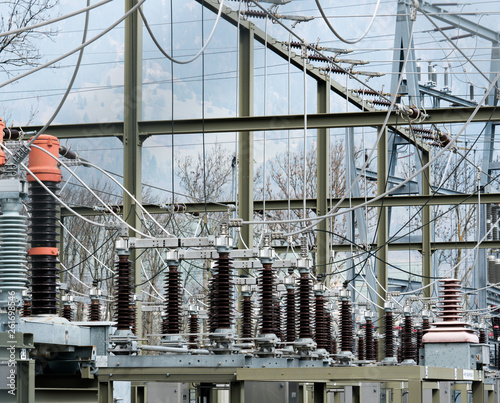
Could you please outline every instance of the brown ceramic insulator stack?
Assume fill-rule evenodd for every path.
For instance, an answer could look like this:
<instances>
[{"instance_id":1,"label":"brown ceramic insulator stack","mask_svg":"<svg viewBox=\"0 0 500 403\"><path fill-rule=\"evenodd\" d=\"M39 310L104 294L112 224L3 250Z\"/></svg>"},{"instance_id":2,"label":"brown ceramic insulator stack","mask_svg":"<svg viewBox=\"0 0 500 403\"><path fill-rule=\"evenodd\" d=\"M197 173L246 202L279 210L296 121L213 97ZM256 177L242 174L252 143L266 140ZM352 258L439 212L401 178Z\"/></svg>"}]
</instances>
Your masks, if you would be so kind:
<instances>
[{"instance_id":1,"label":"brown ceramic insulator stack","mask_svg":"<svg viewBox=\"0 0 500 403\"><path fill-rule=\"evenodd\" d=\"M68 321L72 321L72 318L73 314L71 305L67 304L66 303L63 307L62 317L68 320Z\"/></svg>"},{"instance_id":2,"label":"brown ceramic insulator stack","mask_svg":"<svg viewBox=\"0 0 500 403\"><path fill-rule=\"evenodd\" d=\"M241 332L242 330L241 338L248 339L252 338L252 310L253 312L252 305L251 296L244 296L242 304L243 304L242 315Z\"/></svg>"},{"instance_id":3,"label":"brown ceramic insulator stack","mask_svg":"<svg viewBox=\"0 0 500 403\"><path fill-rule=\"evenodd\" d=\"M244 13L244 15L248 17L259 18L263 19L267 18L267 13L263 11L255 10L245 10Z\"/></svg>"},{"instance_id":4,"label":"brown ceramic insulator stack","mask_svg":"<svg viewBox=\"0 0 500 403\"><path fill-rule=\"evenodd\" d=\"M365 360L365 342L364 337L360 335L358 339L358 360L362 361Z\"/></svg>"},{"instance_id":5,"label":"brown ceramic insulator stack","mask_svg":"<svg viewBox=\"0 0 500 403\"><path fill-rule=\"evenodd\" d=\"M348 351L353 352L353 327L352 310L350 301L346 300L341 300L341 315L340 319L341 333L341 351Z\"/></svg>"},{"instance_id":6,"label":"brown ceramic insulator stack","mask_svg":"<svg viewBox=\"0 0 500 403\"><path fill-rule=\"evenodd\" d=\"M326 312L326 321L327 341L327 348L328 353L332 354L336 354L334 353L334 349L333 342L334 344L332 329L332 317L330 312Z\"/></svg>"},{"instance_id":7,"label":"brown ceramic insulator stack","mask_svg":"<svg viewBox=\"0 0 500 403\"><path fill-rule=\"evenodd\" d=\"M479 332L479 343L483 344L487 344L487 340L486 331L483 329L482 328Z\"/></svg>"},{"instance_id":8,"label":"brown ceramic insulator stack","mask_svg":"<svg viewBox=\"0 0 500 403\"><path fill-rule=\"evenodd\" d=\"M329 341L328 339L327 320L327 316L325 308L325 300L323 294L317 294L315 297L315 337L314 339L317 344L317 349L327 349Z\"/></svg>"},{"instance_id":9,"label":"brown ceramic insulator stack","mask_svg":"<svg viewBox=\"0 0 500 403\"><path fill-rule=\"evenodd\" d=\"M100 321L100 304L98 299L92 299L91 302L90 306L89 319L91 321Z\"/></svg>"},{"instance_id":10,"label":"brown ceramic insulator stack","mask_svg":"<svg viewBox=\"0 0 500 403\"><path fill-rule=\"evenodd\" d=\"M189 349L193 349L197 348L197 342L196 344L197 335L199 331L198 315L195 313L191 313L189 320L189 334L190 334L188 338L189 344Z\"/></svg>"},{"instance_id":11,"label":"brown ceramic insulator stack","mask_svg":"<svg viewBox=\"0 0 500 403\"><path fill-rule=\"evenodd\" d=\"M259 280L260 290L260 294L259 298L261 315L260 334L276 334L276 313L273 299L276 289L274 274L271 263L263 263L263 267L261 271Z\"/></svg>"},{"instance_id":12,"label":"brown ceramic insulator stack","mask_svg":"<svg viewBox=\"0 0 500 403\"><path fill-rule=\"evenodd\" d=\"M379 362L379 340L378 338L374 338L373 342L374 350L374 360L377 362Z\"/></svg>"},{"instance_id":13,"label":"brown ceramic insulator stack","mask_svg":"<svg viewBox=\"0 0 500 403\"><path fill-rule=\"evenodd\" d=\"M118 330L129 330L135 323L135 311L132 299L131 270L131 262L128 258L128 255L119 255L119 259L116 265L116 272L115 283L116 293L115 316L117 322L116 326Z\"/></svg>"},{"instance_id":14,"label":"brown ceramic insulator stack","mask_svg":"<svg viewBox=\"0 0 500 403\"><path fill-rule=\"evenodd\" d=\"M477 336L467 323L461 321L462 313L462 308L461 281L456 279L440 279L440 297L438 305L441 310L439 316L441 320L434 323L434 327L428 330L423 336L423 343L455 343L459 342L478 343L479 341Z\"/></svg>"},{"instance_id":15,"label":"brown ceramic insulator stack","mask_svg":"<svg viewBox=\"0 0 500 403\"><path fill-rule=\"evenodd\" d=\"M137 335L137 326L136 328L137 320L137 312L135 308L135 304L130 305L130 307L132 314L132 321L130 331L135 335Z\"/></svg>"},{"instance_id":16,"label":"brown ceramic insulator stack","mask_svg":"<svg viewBox=\"0 0 500 403\"><path fill-rule=\"evenodd\" d=\"M312 339L313 337L311 322L311 290L312 286L310 277L308 272L302 272L299 281L299 338L302 339L308 338Z\"/></svg>"},{"instance_id":17,"label":"brown ceramic insulator stack","mask_svg":"<svg viewBox=\"0 0 500 403\"><path fill-rule=\"evenodd\" d=\"M295 291L292 287L287 290L286 305L286 329L285 342L295 342L297 333L296 328L296 302Z\"/></svg>"},{"instance_id":18,"label":"brown ceramic insulator stack","mask_svg":"<svg viewBox=\"0 0 500 403\"><path fill-rule=\"evenodd\" d=\"M402 348L400 345L397 350L397 359L398 363L401 363L403 360L403 355Z\"/></svg>"},{"instance_id":19,"label":"brown ceramic insulator stack","mask_svg":"<svg viewBox=\"0 0 500 403\"><path fill-rule=\"evenodd\" d=\"M417 364L419 364L420 354L419 352L421 348L423 348L422 338L423 334L422 327L421 329L420 327L416 329L416 360Z\"/></svg>"},{"instance_id":20,"label":"brown ceramic insulator stack","mask_svg":"<svg viewBox=\"0 0 500 403\"><path fill-rule=\"evenodd\" d=\"M32 305L30 300L24 300L23 303L22 313L22 317L27 317L31 316L32 310Z\"/></svg>"},{"instance_id":21,"label":"brown ceramic insulator stack","mask_svg":"<svg viewBox=\"0 0 500 403\"><path fill-rule=\"evenodd\" d=\"M429 318L423 318L422 323L422 334L425 334L430 328L430 322Z\"/></svg>"},{"instance_id":22,"label":"brown ceramic insulator stack","mask_svg":"<svg viewBox=\"0 0 500 403\"><path fill-rule=\"evenodd\" d=\"M500 309L499 307L495 307L492 311L492 319L491 317L493 332L493 337L496 342L500 336L500 317L496 316L500 314Z\"/></svg>"},{"instance_id":23,"label":"brown ceramic insulator stack","mask_svg":"<svg viewBox=\"0 0 500 403\"><path fill-rule=\"evenodd\" d=\"M335 355L336 353L337 355L337 341L336 339L332 339L332 350L331 354Z\"/></svg>"},{"instance_id":24,"label":"brown ceramic insulator stack","mask_svg":"<svg viewBox=\"0 0 500 403\"><path fill-rule=\"evenodd\" d=\"M372 321L370 318L366 318L365 333L365 344L366 360L372 361L375 360L375 355L373 337L373 326Z\"/></svg>"},{"instance_id":25,"label":"brown ceramic insulator stack","mask_svg":"<svg viewBox=\"0 0 500 403\"><path fill-rule=\"evenodd\" d=\"M233 269L230 264L231 260L228 252L221 252L217 258L213 276L210 282L209 307L209 322L210 332L214 332L218 329L230 329L233 321L233 284L232 280L233 274Z\"/></svg>"},{"instance_id":26,"label":"brown ceramic insulator stack","mask_svg":"<svg viewBox=\"0 0 500 403\"><path fill-rule=\"evenodd\" d=\"M404 327L402 339L402 346L403 360L415 360L416 356L415 351L415 346L413 342L413 327L412 318L410 315L406 315L404 322Z\"/></svg>"},{"instance_id":27,"label":"brown ceramic insulator stack","mask_svg":"<svg viewBox=\"0 0 500 403\"><path fill-rule=\"evenodd\" d=\"M281 307L280 300L276 298L274 302L274 315L275 331L275 335L276 335L278 339L283 340L282 326L281 313Z\"/></svg>"},{"instance_id":28,"label":"brown ceramic insulator stack","mask_svg":"<svg viewBox=\"0 0 500 403\"><path fill-rule=\"evenodd\" d=\"M394 357L394 342L393 321L393 315L392 311L386 311L385 314L385 357Z\"/></svg>"},{"instance_id":29,"label":"brown ceramic insulator stack","mask_svg":"<svg viewBox=\"0 0 500 403\"><path fill-rule=\"evenodd\" d=\"M181 306L181 274L178 270L178 265L170 265L168 273L165 280L165 314L162 325L162 334L179 334L181 327L181 314L180 310Z\"/></svg>"}]
</instances>

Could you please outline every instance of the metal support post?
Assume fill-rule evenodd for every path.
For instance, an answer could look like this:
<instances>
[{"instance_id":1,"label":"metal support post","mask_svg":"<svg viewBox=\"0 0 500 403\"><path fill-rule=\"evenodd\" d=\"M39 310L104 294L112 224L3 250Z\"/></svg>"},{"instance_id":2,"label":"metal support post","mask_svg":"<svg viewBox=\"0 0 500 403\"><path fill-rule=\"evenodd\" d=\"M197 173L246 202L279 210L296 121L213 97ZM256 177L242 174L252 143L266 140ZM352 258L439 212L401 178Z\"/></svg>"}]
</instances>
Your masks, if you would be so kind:
<instances>
[{"instance_id":1,"label":"metal support post","mask_svg":"<svg viewBox=\"0 0 500 403\"><path fill-rule=\"evenodd\" d=\"M239 382L231 382L230 385L230 402L233 403L244 403L245 401L245 386L243 381Z\"/></svg>"},{"instance_id":2,"label":"metal support post","mask_svg":"<svg viewBox=\"0 0 500 403\"><path fill-rule=\"evenodd\" d=\"M139 137L138 122L142 117L142 23L139 13L135 12L125 20L125 49L124 56L125 62L124 75L124 122L123 145L124 171L124 186L140 203L142 198L142 148ZM142 214L138 207L128 195L124 193L123 204L123 217L126 222L133 227L140 230ZM131 249L130 260L134 262L134 284L141 284L141 263L136 254L136 249ZM136 326L138 338L142 336L142 309L140 301L136 301ZM135 0L125 0L125 12L135 5ZM140 295L140 287L136 286L134 291L136 295ZM136 233L130 230L130 235L137 237Z\"/></svg>"},{"instance_id":3,"label":"metal support post","mask_svg":"<svg viewBox=\"0 0 500 403\"><path fill-rule=\"evenodd\" d=\"M239 210L240 217L244 220L249 221L253 219L253 182L254 178L253 155L253 132L244 131L239 133L238 160L238 182L239 192L238 196ZM239 60L239 116L251 116L253 112L254 65L254 30L250 26L250 30L240 25ZM241 235L243 240L249 248L253 248L253 226L247 225L241 229ZM244 248L244 244L240 241L239 248Z\"/></svg>"},{"instance_id":4,"label":"metal support post","mask_svg":"<svg viewBox=\"0 0 500 403\"><path fill-rule=\"evenodd\" d=\"M113 382L109 381L105 381L103 382L99 382L98 393L98 403L113 403L114 399L113 398Z\"/></svg>"},{"instance_id":5,"label":"metal support post","mask_svg":"<svg viewBox=\"0 0 500 403\"><path fill-rule=\"evenodd\" d=\"M326 384L324 383L314 383L314 403L323 403L327 401L327 395Z\"/></svg>"},{"instance_id":6,"label":"metal support post","mask_svg":"<svg viewBox=\"0 0 500 403\"><path fill-rule=\"evenodd\" d=\"M387 270L388 252L387 239L388 241L387 218L387 208L382 206L377 209L378 214L377 243L377 271L378 285L377 289L379 295L377 300L378 305L383 307L386 299L386 292L388 285L388 275ZM377 147L377 194L381 194L385 192L386 188L387 174L387 146L388 132L385 128ZM379 357L383 357L384 352L383 343L379 343ZM384 308L378 308L378 318L384 317Z\"/></svg>"},{"instance_id":7,"label":"metal support post","mask_svg":"<svg viewBox=\"0 0 500 403\"><path fill-rule=\"evenodd\" d=\"M408 385L409 403L420 403L423 401L422 398L422 382L419 380L409 380Z\"/></svg>"},{"instance_id":8,"label":"metal support post","mask_svg":"<svg viewBox=\"0 0 500 403\"><path fill-rule=\"evenodd\" d=\"M472 401L475 402L485 402L485 396L484 383L481 381L476 381L472 382Z\"/></svg>"},{"instance_id":9,"label":"metal support post","mask_svg":"<svg viewBox=\"0 0 500 403\"><path fill-rule=\"evenodd\" d=\"M328 211L328 199L330 195L330 134L327 128L317 129L317 211L317 215L325 215ZM329 268L327 265L330 259L330 234L326 231L330 231L330 219L326 219L318 223L317 242L317 274L323 273L327 273ZM318 81L317 86L317 105L318 113L330 113L330 83L325 81Z\"/></svg>"},{"instance_id":10,"label":"metal support post","mask_svg":"<svg viewBox=\"0 0 500 403\"><path fill-rule=\"evenodd\" d=\"M422 229L422 276L423 274L422 284L424 288L423 293L424 298L427 298L431 297L431 288L429 287L432 268L432 258L431 241L432 235L431 212L431 207L428 205L424 205L422 209L423 228ZM423 196L429 196L431 192L430 174L431 174L429 165L422 173L422 187L421 192ZM422 150L421 159L422 157L422 165L426 165L429 161L429 152Z\"/></svg>"}]
</instances>

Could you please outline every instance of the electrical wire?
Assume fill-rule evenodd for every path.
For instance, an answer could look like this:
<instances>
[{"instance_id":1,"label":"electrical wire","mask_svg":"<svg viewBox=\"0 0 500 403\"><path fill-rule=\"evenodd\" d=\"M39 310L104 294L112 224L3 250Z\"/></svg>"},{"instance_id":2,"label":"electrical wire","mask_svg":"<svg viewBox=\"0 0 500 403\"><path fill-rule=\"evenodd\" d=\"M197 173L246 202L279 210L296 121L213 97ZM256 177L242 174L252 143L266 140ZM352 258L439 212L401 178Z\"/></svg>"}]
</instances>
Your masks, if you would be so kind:
<instances>
[{"instance_id":1,"label":"electrical wire","mask_svg":"<svg viewBox=\"0 0 500 403\"><path fill-rule=\"evenodd\" d=\"M31 25L16 29L3 32L0 33L0 37L12 35L23 32L33 30L40 27L52 24L53 23L64 20L101 6L112 1L113 0L104 0L97 3L67 14L36 24ZM79 30L75 32L80 32Z\"/></svg>"},{"instance_id":2,"label":"electrical wire","mask_svg":"<svg viewBox=\"0 0 500 403\"><path fill-rule=\"evenodd\" d=\"M19 80L51 65L70 56L75 53L91 44L105 35L113 29L130 15L135 12L137 8L145 2L145 0L139 0L139 2L128 11L121 17L111 25L99 34L84 43L61 56L58 57L25 73L12 78L1 84L0 83L0 88Z\"/></svg>"},{"instance_id":3,"label":"electrical wire","mask_svg":"<svg viewBox=\"0 0 500 403\"><path fill-rule=\"evenodd\" d=\"M195 56L190 59L182 61L175 58L167 53L160 44L156 38L150 27L148 22L143 12L142 7L139 7L139 11L142 17L145 26L151 38L159 51L168 59L174 63L179 64L188 64L196 60L205 50L209 44L214 34L220 20L225 0L221 0L219 7L219 9L215 23L210 34L202 48L198 52Z\"/></svg>"},{"instance_id":4,"label":"electrical wire","mask_svg":"<svg viewBox=\"0 0 500 403\"><path fill-rule=\"evenodd\" d=\"M76 178L103 206L107 210L119 221L128 228L133 231L142 236L148 238L152 238L129 224L121 217L113 211L113 209L96 194L84 181L71 170L69 168L62 160L52 154L48 151L43 148L34 144L30 147L34 147L44 152L55 160L70 172L70 174Z\"/></svg>"},{"instance_id":5,"label":"electrical wire","mask_svg":"<svg viewBox=\"0 0 500 403\"><path fill-rule=\"evenodd\" d=\"M370 30L372 26L377 15L380 3L380 0L377 1L374 12L368 25L363 34L359 38L352 40L348 40L342 37L333 27L329 21L328 17L326 16L322 7L319 0L315 0L318 9L325 22L334 35L344 43L353 44L357 43L364 39Z\"/></svg>"}]
</instances>

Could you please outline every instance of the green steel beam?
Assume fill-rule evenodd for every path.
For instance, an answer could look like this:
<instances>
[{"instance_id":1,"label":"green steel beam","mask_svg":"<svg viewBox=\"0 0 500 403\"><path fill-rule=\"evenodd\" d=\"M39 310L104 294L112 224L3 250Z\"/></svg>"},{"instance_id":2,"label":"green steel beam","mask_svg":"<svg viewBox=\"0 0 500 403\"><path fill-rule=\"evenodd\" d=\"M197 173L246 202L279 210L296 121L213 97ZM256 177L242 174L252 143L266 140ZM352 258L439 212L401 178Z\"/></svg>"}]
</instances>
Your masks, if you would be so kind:
<instances>
[{"instance_id":1,"label":"green steel beam","mask_svg":"<svg viewBox=\"0 0 500 403\"><path fill-rule=\"evenodd\" d=\"M377 208L377 260L376 264L377 270L377 302L379 306L378 311L378 317L383 318L385 313L383 308L386 298L386 291L388 288L388 276L387 272L388 252L388 208L382 205ZM387 128L384 128L377 146L377 194L381 194L385 193L387 189L388 167L388 152L387 147L388 141L388 133ZM383 343L379 343L379 357L383 357L384 350Z\"/></svg>"},{"instance_id":2,"label":"green steel beam","mask_svg":"<svg viewBox=\"0 0 500 403\"><path fill-rule=\"evenodd\" d=\"M358 206L368 201L370 207L377 207L384 206L388 207L423 206L427 204L431 206L439 205L478 204L478 195L437 195L433 196L411 195L400 195L388 197L374 201L370 201L374 198L364 198L362 197L347 199L341 202L338 208L346 208ZM172 211L182 212L192 214L198 214L206 212L227 212L234 207L235 201L216 203L208 202L207 204L200 202L196 203L180 203L173 206L160 207L159 205L149 204L142 204L150 214L166 214ZM288 200L266 200L266 210L288 210ZM101 211L96 211L90 207L80 207L76 206L71 208L81 215L86 216L94 216L107 215L108 213ZM482 194L480 198L481 203L500 203L500 193L491 193L489 194ZM291 209L303 209L303 200L290 200ZM254 211L259 212L263 210L263 201L253 201L253 207ZM316 210L316 199L308 199L306 205L308 209ZM63 207L61 210L61 217L73 216L73 214ZM121 205L112 205L111 207L117 214L124 210ZM332 197L331 202L335 206L340 199Z\"/></svg>"},{"instance_id":3,"label":"green steel beam","mask_svg":"<svg viewBox=\"0 0 500 403\"><path fill-rule=\"evenodd\" d=\"M253 198L254 168L253 150L254 146L253 139L253 133L244 129L246 131L240 131L238 136L239 140L238 145L238 185L239 189L238 196L240 218L246 221L253 220L254 209ZM239 45L240 49L239 56L239 115L247 117L253 115L253 106L254 100L253 96L254 86L254 34L253 27L246 28L240 27L239 36ZM242 228L241 233L242 240L239 247L243 247L243 241L249 248L253 247L253 226L247 225Z\"/></svg>"},{"instance_id":4,"label":"green steel beam","mask_svg":"<svg viewBox=\"0 0 500 403\"><path fill-rule=\"evenodd\" d=\"M125 20L124 61L124 119L123 130L124 186L140 203L142 198L142 148L140 143L138 122L142 114L142 23L139 13L135 12ZM123 218L131 227L141 230L142 226L141 220L142 212L128 194L124 192L123 199ZM134 272L133 276L135 285L141 283L141 262L136 256L136 250L130 250L130 260L134 262L133 268ZM136 315L136 328L140 339L142 333L142 315ZM135 0L125 0L125 12L135 5ZM135 286L134 292L137 296L141 294L140 286ZM136 311L141 312L141 302L136 300ZM130 236L138 236L131 229Z\"/></svg>"},{"instance_id":5,"label":"green steel beam","mask_svg":"<svg viewBox=\"0 0 500 403\"><path fill-rule=\"evenodd\" d=\"M321 216L328 213L330 189L330 134L328 128L322 128L317 131L317 205L317 214ZM328 232L330 229L330 219L326 219L318 223L317 242L317 274L326 273L328 268L327 264L330 259L330 237ZM330 110L330 92L328 82L324 81L317 81L317 107L319 113L328 113Z\"/></svg>"},{"instance_id":6,"label":"green steel beam","mask_svg":"<svg viewBox=\"0 0 500 403\"><path fill-rule=\"evenodd\" d=\"M145 138L154 135L178 135L192 133L202 133L209 134L227 132L244 132L286 130L299 130L304 128L304 115L300 114L286 115L249 116L198 119L151 121L144 121L138 122L138 133ZM367 111L363 112L308 114L308 128L313 129L357 127L374 127L382 124L388 111ZM61 139L107 137L123 137L123 123L117 122L105 123L78 124L64 125L53 125L48 128L47 132ZM475 108L459 107L456 108L443 108L426 110L429 116L423 124L440 124L465 123ZM500 122L500 109L489 106L482 106L471 122ZM388 120L388 126L403 125L400 117L393 113ZM25 132L39 130L41 126L22 127Z\"/></svg>"},{"instance_id":7,"label":"green steel beam","mask_svg":"<svg viewBox=\"0 0 500 403\"><path fill-rule=\"evenodd\" d=\"M422 221L423 225L422 230L422 275L424 276L422 281L424 288L423 293L424 297L429 298L431 297L431 287L428 287L431 281L432 261L432 255L431 244L433 223L431 221L431 206L427 204L422 209ZM430 165L421 173L421 183L422 187L421 192L423 196L429 196L431 193L431 185L430 181L431 175ZM424 167L429 161L430 156L428 152L423 151L421 157L422 159L421 163Z\"/></svg>"}]
</instances>

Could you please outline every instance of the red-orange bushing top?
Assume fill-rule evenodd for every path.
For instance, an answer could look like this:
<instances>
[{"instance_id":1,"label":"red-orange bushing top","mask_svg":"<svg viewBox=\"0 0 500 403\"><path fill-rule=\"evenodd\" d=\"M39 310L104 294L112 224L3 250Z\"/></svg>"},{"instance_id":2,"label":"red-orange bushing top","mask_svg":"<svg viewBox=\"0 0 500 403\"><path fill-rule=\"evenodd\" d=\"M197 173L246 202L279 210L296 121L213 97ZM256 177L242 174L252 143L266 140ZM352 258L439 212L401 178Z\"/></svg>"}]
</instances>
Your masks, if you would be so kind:
<instances>
[{"instance_id":1,"label":"red-orange bushing top","mask_svg":"<svg viewBox=\"0 0 500 403\"><path fill-rule=\"evenodd\" d=\"M34 247L36 248L31 248L28 252L29 257L30 256L37 255L46 255L57 256L59 253L59 249L54 247Z\"/></svg>"},{"instance_id":2,"label":"red-orange bushing top","mask_svg":"<svg viewBox=\"0 0 500 403\"><path fill-rule=\"evenodd\" d=\"M0 119L0 143L3 143L4 131L5 127L5 123ZM5 164L5 152L0 147L0 166L4 166Z\"/></svg>"},{"instance_id":3,"label":"red-orange bushing top","mask_svg":"<svg viewBox=\"0 0 500 403\"><path fill-rule=\"evenodd\" d=\"M57 157L58 159L59 153L60 143L56 137L48 135L42 135L37 138L33 144L44 149L56 158L53 158L45 152L32 146L29 156L29 168L38 179L42 181L61 182L62 178L61 172L58 166ZM35 182L36 180L31 175L27 175L28 182Z\"/></svg>"}]
</instances>

